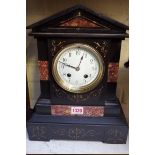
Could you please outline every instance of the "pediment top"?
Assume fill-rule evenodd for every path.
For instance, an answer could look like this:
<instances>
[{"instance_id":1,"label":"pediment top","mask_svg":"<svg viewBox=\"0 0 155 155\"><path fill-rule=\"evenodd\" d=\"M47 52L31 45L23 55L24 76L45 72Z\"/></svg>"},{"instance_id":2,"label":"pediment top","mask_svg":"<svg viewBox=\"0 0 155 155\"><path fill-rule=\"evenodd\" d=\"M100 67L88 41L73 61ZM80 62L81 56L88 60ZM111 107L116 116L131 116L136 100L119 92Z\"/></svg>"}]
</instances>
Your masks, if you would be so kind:
<instances>
[{"instance_id":1,"label":"pediment top","mask_svg":"<svg viewBox=\"0 0 155 155\"><path fill-rule=\"evenodd\" d=\"M42 27L45 29L46 28L69 27L74 27L72 28L78 27L91 28L102 29L106 29L115 30L120 32L122 31L124 32L129 29L129 27L115 20L101 14L99 14L88 8L82 5L76 5L74 6L69 8L55 14L39 21L35 23L28 26L27 25L27 29L31 29L33 30L37 29L39 31L38 27L39 28L43 28Z\"/></svg>"}]
</instances>

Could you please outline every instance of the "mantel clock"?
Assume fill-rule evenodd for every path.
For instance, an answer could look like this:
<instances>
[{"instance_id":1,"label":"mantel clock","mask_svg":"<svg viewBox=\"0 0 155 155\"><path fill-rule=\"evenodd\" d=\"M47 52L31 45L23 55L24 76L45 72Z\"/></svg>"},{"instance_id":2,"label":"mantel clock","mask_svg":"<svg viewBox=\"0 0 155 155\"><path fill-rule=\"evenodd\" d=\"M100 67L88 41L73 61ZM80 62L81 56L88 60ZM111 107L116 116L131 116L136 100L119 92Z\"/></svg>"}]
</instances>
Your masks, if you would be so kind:
<instances>
[{"instance_id":1,"label":"mantel clock","mask_svg":"<svg viewBox=\"0 0 155 155\"><path fill-rule=\"evenodd\" d=\"M125 118L118 99L116 96L116 91L119 63L121 46L121 42L129 35L125 32L129 27L105 16L102 16L87 8L80 5L76 5L31 25L26 27L33 30L28 34L37 39L38 53L38 65L40 72L40 79L41 93L38 99L31 117L27 122L27 128L30 141L31 140L38 140L47 141L51 139L82 140L102 141L106 143L126 143L128 128Z\"/></svg>"}]
</instances>

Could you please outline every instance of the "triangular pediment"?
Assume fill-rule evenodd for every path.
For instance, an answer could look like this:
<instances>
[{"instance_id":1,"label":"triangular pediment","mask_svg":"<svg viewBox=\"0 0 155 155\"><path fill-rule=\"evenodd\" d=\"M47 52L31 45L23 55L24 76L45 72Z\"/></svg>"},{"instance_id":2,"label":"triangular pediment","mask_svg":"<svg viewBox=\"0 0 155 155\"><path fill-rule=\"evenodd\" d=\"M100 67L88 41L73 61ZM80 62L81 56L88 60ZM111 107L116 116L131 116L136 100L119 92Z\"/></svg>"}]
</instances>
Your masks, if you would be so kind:
<instances>
[{"instance_id":1,"label":"triangular pediment","mask_svg":"<svg viewBox=\"0 0 155 155\"><path fill-rule=\"evenodd\" d=\"M117 21L105 16L98 14L91 10L85 7L80 5L75 5L77 6L72 7L53 15L37 22L29 26L27 26L27 29L32 29L32 35L38 33L48 33L48 35L50 35L49 33L55 34L65 33L75 33L86 33L86 32L102 34L110 34L108 35L115 34L120 34L124 33L124 35L127 29L128 31L128 26L125 25Z\"/></svg>"},{"instance_id":2,"label":"triangular pediment","mask_svg":"<svg viewBox=\"0 0 155 155\"><path fill-rule=\"evenodd\" d=\"M78 27L93 28L101 28L102 26L97 23L93 22L92 21L79 16L80 17L77 17L64 21L61 22L59 26L62 27Z\"/></svg>"}]
</instances>

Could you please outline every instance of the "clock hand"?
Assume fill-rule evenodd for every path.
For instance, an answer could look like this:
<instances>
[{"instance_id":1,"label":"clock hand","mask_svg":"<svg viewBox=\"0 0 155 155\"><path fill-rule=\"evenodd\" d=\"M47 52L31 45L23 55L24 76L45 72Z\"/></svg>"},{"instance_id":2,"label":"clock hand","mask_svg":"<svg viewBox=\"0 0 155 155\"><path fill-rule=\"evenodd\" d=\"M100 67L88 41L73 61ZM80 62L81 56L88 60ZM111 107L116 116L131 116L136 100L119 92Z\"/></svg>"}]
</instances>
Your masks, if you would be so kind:
<instances>
[{"instance_id":1,"label":"clock hand","mask_svg":"<svg viewBox=\"0 0 155 155\"><path fill-rule=\"evenodd\" d=\"M83 59L84 53L83 54L83 55L80 60L79 64L77 68L79 69L81 68L79 68L81 63Z\"/></svg>"},{"instance_id":2,"label":"clock hand","mask_svg":"<svg viewBox=\"0 0 155 155\"><path fill-rule=\"evenodd\" d=\"M66 64L68 63L64 63L60 61L59 62L63 64L64 64L64 65L72 68L76 70L77 70L77 67L73 67L73 66Z\"/></svg>"}]
</instances>

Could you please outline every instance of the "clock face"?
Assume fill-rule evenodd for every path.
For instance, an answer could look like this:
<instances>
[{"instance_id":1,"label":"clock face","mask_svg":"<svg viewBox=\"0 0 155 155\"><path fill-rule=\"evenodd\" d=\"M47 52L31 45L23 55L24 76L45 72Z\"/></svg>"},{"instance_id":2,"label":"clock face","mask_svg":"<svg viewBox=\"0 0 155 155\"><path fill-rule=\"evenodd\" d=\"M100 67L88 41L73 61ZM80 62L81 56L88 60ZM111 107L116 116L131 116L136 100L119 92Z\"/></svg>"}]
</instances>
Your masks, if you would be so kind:
<instances>
[{"instance_id":1,"label":"clock face","mask_svg":"<svg viewBox=\"0 0 155 155\"><path fill-rule=\"evenodd\" d=\"M81 44L73 44L68 46L59 52L55 57L53 62L52 69L53 76L58 85L64 89L70 92L77 93L83 93L93 89L94 88L98 85L101 80L103 76L104 68L104 64L101 56L96 50L91 47L87 45Z\"/></svg>"}]
</instances>

